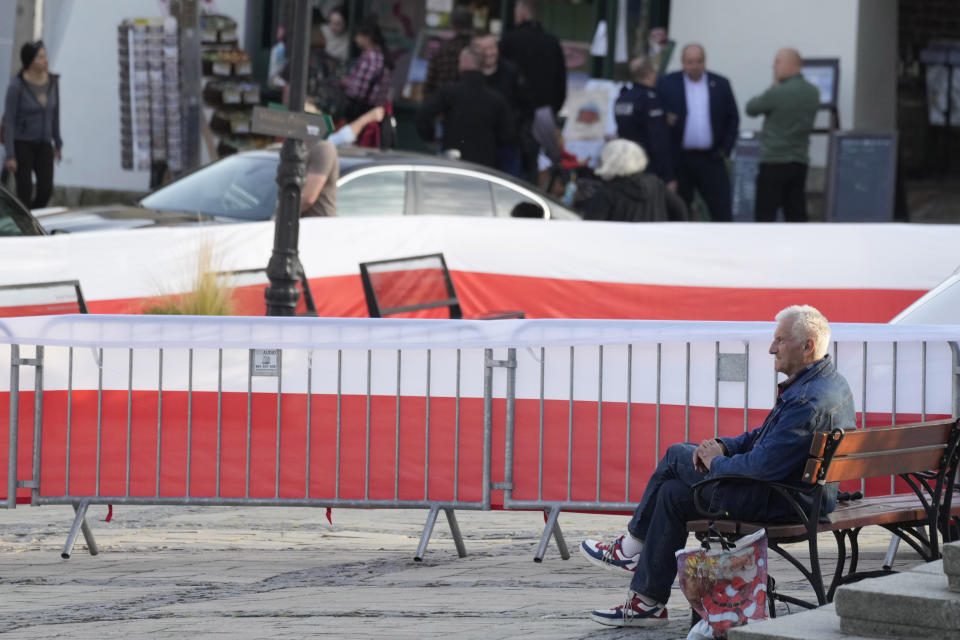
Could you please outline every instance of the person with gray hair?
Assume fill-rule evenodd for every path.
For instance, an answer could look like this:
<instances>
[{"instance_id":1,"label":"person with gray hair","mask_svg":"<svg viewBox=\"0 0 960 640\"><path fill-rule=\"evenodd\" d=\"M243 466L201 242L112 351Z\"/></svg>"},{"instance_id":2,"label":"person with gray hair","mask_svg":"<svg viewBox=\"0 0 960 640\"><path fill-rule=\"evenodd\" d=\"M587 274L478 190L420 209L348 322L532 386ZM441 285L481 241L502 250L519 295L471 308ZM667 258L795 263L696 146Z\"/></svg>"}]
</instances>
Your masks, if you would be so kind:
<instances>
[{"instance_id":1,"label":"person with gray hair","mask_svg":"<svg viewBox=\"0 0 960 640\"><path fill-rule=\"evenodd\" d=\"M817 361L826 355L830 340L831 332L827 319L814 307L807 305L794 305L781 310L775 317L777 322L790 322L792 328L791 332L794 339L800 341L807 339L812 340L813 358Z\"/></svg>"},{"instance_id":2,"label":"person with gray hair","mask_svg":"<svg viewBox=\"0 0 960 640\"><path fill-rule=\"evenodd\" d=\"M764 485L725 479L734 476L779 483L797 491L790 493L808 513L813 506L808 493L802 492L801 476L814 433L855 428L853 397L847 383L826 352L831 330L824 315L811 306L792 306L780 311L769 352L774 356L774 369L787 377L779 383L776 403L760 427L735 437L721 437L696 443L680 443L670 446L651 477L626 533L609 542L587 539L581 543L581 552L591 564L633 576L625 602L617 607L593 611L591 619L604 625L622 627L649 627L667 624L666 603L678 570L674 552L684 547L687 539L686 521L702 517L694 505L692 485L708 478L720 480L704 487L700 494L712 512L725 512L730 519L753 521L797 519L797 513L780 494ZM822 514L830 513L836 505L837 485L833 482L823 494Z\"/></svg>"},{"instance_id":3,"label":"person with gray hair","mask_svg":"<svg viewBox=\"0 0 960 640\"><path fill-rule=\"evenodd\" d=\"M648 170L661 178L672 191L676 191L677 185L671 151L670 131L666 119L666 112L655 89L657 73L649 57L639 56L630 61L629 67L632 83L622 89L614 105L618 136L635 142L643 147L650 161Z\"/></svg>"},{"instance_id":4,"label":"person with gray hair","mask_svg":"<svg viewBox=\"0 0 960 640\"><path fill-rule=\"evenodd\" d=\"M632 222L682 221L689 218L687 208L681 198L668 189L662 180L652 173L644 173L648 163L647 155L637 143L623 139L616 139L606 143L601 156L601 166L594 172L602 180L583 205L584 219L593 220Z\"/></svg>"}]
</instances>

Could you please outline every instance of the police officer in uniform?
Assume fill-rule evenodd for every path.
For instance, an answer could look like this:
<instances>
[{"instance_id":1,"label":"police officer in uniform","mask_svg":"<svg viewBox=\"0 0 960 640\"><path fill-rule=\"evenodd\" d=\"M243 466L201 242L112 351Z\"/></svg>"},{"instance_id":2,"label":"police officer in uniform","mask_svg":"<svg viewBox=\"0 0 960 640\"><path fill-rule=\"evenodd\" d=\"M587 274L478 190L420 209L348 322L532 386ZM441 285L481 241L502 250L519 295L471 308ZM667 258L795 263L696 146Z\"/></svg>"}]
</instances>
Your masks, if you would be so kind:
<instances>
[{"instance_id":1,"label":"police officer in uniform","mask_svg":"<svg viewBox=\"0 0 960 640\"><path fill-rule=\"evenodd\" d=\"M636 57L630 63L629 68L633 84L622 89L614 107L619 137L641 144L649 159L648 171L661 178L671 190L676 190L676 182L671 155L671 145L670 134L666 119L666 113L654 88L657 77L656 71L649 59L644 57Z\"/></svg>"}]
</instances>

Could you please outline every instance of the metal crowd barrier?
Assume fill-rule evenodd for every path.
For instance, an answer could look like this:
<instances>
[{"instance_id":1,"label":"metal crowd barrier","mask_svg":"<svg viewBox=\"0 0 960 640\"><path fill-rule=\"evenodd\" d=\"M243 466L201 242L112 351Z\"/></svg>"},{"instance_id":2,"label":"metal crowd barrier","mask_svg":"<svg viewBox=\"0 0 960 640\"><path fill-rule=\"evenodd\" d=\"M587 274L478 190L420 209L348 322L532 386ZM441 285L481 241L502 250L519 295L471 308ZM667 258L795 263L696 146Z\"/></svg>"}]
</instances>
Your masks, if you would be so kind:
<instances>
[{"instance_id":1,"label":"metal crowd barrier","mask_svg":"<svg viewBox=\"0 0 960 640\"><path fill-rule=\"evenodd\" d=\"M0 429L0 448L7 439L6 486L0 489L0 506L70 504L77 510L63 553L66 558L81 531L92 554L97 546L84 517L89 504L130 504L421 508L429 511L415 559L423 558L439 512L444 512L460 557L466 553L454 510L542 509L548 518L534 559L541 560L552 535L564 559L569 556L557 519L563 509L631 513L660 454L672 442L739 433L758 425L774 402L776 380L767 351L774 324L543 320L472 321L268 318L190 318L94 315L26 318L0 322L0 358L10 359L9 377L0 373L0 411L9 415L8 429ZM960 385L957 343L960 327L911 327L880 325L835 325L831 353L856 394L858 428L958 414ZM899 484L890 477L868 480L861 488L868 494L896 492Z\"/></svg>"},{"instance_id":2,"label":"metal crowd barrier","mask_svg":"<svg viewBox=\"0 0 960 640\"><path fill-rule=\"evenodd\" d=\"M508 380L507 439L505 509L544 509L549 515L534 559L542 559L552 534L562 544L556 518L563 509L632 513L642 496L646 481L670 443L736 435L758 426L776 401L777 377L768 354L773 324L758 330L749 324L715 323L717 336L698 334L701 323L676 323L671 330L604 339L600 323L595 340L576 338L580 324L561 321L570 329L570 346L510 349L507 357L514 375ZM960 326L944 330L927 327L898 330L888 325L835 325L829 352L854 393L857 429L960 415L960 352L956 339ZM864 495L888 495L909 489L898 477L864 479L842 489L863 491ZM516 343L536 343L546 328L531 322L515 334Z\"/></svg>"}]
</instances>

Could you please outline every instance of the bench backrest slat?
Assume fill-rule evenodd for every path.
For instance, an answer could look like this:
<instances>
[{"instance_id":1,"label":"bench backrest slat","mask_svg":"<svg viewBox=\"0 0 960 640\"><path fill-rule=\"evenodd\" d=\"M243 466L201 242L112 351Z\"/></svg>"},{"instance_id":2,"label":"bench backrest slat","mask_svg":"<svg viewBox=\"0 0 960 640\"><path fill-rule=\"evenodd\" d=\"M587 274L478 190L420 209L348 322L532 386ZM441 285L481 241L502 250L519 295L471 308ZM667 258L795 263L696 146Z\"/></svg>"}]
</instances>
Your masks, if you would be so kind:
<instances>
[{"instance_id":1,"label":"bench backrest slat","mask_svg":"<svg viewBox=\"0 0 960 640\"><path fill-rule=\"evenodd\" d=\"M834 451L830 465L823 480L829 482L897 474L938 470L950 439L955 418L921 423L915 423L885 427L847 430ZM802 479L807 483L816 483L823 464L826 451L833 434L819 431L814 437Z\"/></svg>"},{"instance_id":2,"label":"bench backrest slat","mask_svg":"<svg viewBox=\"0 0 960 640\"><path fill-rule=\"evenodd\" d=\"M844 436L834 456L854 453L865 453L875 451L883 451L936 444L942 444L947 442L955 418L929 422L913 423L892 426L861 429L849 429L844 432ZM816 432L809 455L818 458L823 457L830 432Z\"/></svg>"},{"instance_id":3,"label":"bench backrest slat","mask_svg":"<svg viewBox=\"0 0 960 640\"><path fill-rule=\"evenodd\" d=\"M875 453L834 458L825 477L825 482L837 482L847 480L933 470L938 469L946 447L941 445L916 449L898 450L885 453Z\"/></svg>"}]
</instances>

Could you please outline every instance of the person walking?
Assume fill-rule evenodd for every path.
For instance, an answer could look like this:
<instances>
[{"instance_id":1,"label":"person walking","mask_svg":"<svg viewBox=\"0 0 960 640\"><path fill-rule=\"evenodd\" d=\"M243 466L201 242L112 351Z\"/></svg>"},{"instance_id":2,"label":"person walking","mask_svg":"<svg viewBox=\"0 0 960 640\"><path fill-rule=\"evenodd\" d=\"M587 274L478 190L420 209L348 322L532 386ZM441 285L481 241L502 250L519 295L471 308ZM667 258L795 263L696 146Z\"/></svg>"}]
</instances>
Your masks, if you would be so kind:
<instances>
[{"instance_id":1,"label":"person walking","mask_svg":"<svg viewBox=\"0 0 960 640\"><path fill-rule=\"evenodd\" d=\"M17 198L26 206L32 209L46 207L53 192L54 161L60 162L63 143L60 134L60 109L59 76L49 73L47 53L43 41L24 43L20 52L22 70L10 81L5 100L4 123L5 169L15 174ZM36 189L32 188L34 175L36 179Z\"/></svg>"},{"instance_id":2,"label":"person walking","mask_svg":"<svg viewBox=\"0 0 960 640\"><path fill-rule=\"evenodd\" d=\"M761 154L756 183L755 217L758 222L774 222L781 206L787 222L807 222L807 212L805 188L809 161L809 137L820 105L819 90L801 75L802 59L798 51L792 47L778 50L773 64L774 84L762 94L753 98L746 104L745 111L750 116L764 116L761 138Z\"/></svg>"},{"instance_id":3,"label":"person walking","mask_svg":"<svg viewBox=\"0 0 960 640\"><path fill-rule=\"evenodd\" d=\"M729 82L725 77L706 70L705 51L700 44L688 44L683 49L681 59L683 70L665 75L657 82L657 92L667 111L667 122L672 131L673 155L678 181L678 192L689 207L696 189L703 197L712 221L732 221L732 190L726 162L734 147L738 135L739 115L736 101Z\"/></svg>"},{"instance_id":4,"label":"person walking","mask_svg":"<svg viewBox=\"0 0 960 640\"><path fill-rule=\"evenodd\" d=\"M657 77L657 72L649 58L641 56L631 60L629 67L632 83L622 89L614 105L618 136L632 141L640 145L648 155L649 163L647 170L663 180L671 190L676 191L677 187L672 159L670 133L666 118L666 113L655 89Z\"/></svg>"}]
</instances>

